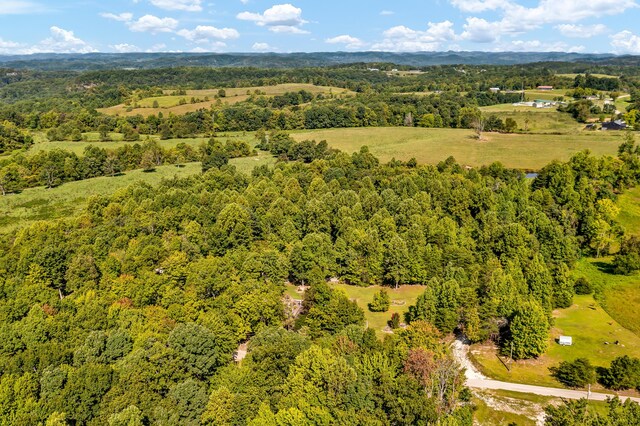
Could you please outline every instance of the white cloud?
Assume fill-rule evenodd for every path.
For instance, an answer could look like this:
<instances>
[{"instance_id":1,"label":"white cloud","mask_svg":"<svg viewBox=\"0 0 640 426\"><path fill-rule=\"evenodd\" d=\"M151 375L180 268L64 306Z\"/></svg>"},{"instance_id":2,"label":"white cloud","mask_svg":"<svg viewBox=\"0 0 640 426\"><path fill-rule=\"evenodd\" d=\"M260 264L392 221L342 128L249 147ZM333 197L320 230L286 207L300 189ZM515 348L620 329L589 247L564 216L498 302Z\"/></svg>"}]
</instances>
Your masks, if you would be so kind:
<instances>
[{"instance_id":1,"label":"white cloud","mask_svg":"<svg viewBox=\"0 0 640 426\"><path fill-rule=\"evenodd\" d=\"M273 6L262 13L242 12L237 15L237 19L255 22L258 25L268 27L270 31L280 33L291 33L298 34L309 33L301 28L307 22L302 17L302 9L296 7L290 4L281 4Z\"/></svg>"},{"instance_id":2,"label":"white cloud","mask_svg":"<svg viewBox=\"0 0 640 426\"><path fill-rule=\"evenodd\" d=\"M529 52L574 52L578 53L585 50L585 46L570 46L563 42L544 42L537 40L514 40L507 43L500 44L496 46L495 51L506 51Z\"/></svg>"},{"instance_id":3,"label":"white cloud","mask_svg":"<svg viewBox=\"0 0 640 426\"><path fill-rule=\"evenodd\" d=\"M177 34L191 41L200 42L206 42L211 39L219 39L223 40L239 38L240 34L237 30L230 28L224 28L220 29L212 26L198 26L192 30L187 30L185 29L177 31Z\"/></svg>"},{"instance_id":4,"label":"white cloud","mask_svg":"<svg viewBox=\"0 0 640 426\"><path fill-rule=\"evenodd\" d=\"M363 41L355 37L348 35L342 35L326 39L325 42L331 44L344 44L347 49L357 49L362 48L365 44Z\"/></svg>"},{"instance_id":5,"label":"white cloud","mask_svg":"<svg viewBox=\"0 0 640 426\"><path fill-rule=\"evenodd\" d=\"M226 44L223 42L214 42L209 44L207 48L203 47L200 46L192 49L191 52L196 53L218 52L225 48L226 48Z\"/></svg>"},{"instance_id":6,"label":"white cloud","mask_svg":"<svg viewBox=\"0 0 640 426\"><path fill-rule=\"evenodd\" d=\"M118 14L108 13L102 13L99 15L104 18L113 20L121 22L130 22L133 18L133 14L131 13L122 13Z\"/></svg>"},{"instance_id":7,"label":"white cloud","mask_svg":"<svg viewBox=\"0 0 640 426\"><path fill-rule=\"evenodd\" d=\"M121 43L123 44L119 44L110 46L115 52L122 53L140 52L142 50L137 47L137 46L125 43Z\"/></svg>"},{"instance_id":8,"label":"white cloud","mask_svg":"<svg viewBox=\"0 0 640 426\"><path fill-rule=\"evenodd\" d=\"M15 54L55 53L89 53L98 51L85 41L75 36L73 31L66 30L53 25L50 29L50 37L47 38L32 46L27 46L22 44L7 42L13 46L10 52L6 53ZM0 49L3 47L0 44Z\"/></svg>"},{"instance_id":9,"label":"white cloud","mask_svg":"<svg viewBox=\"0 0 640 426\"><path fill-rule=\"evenodd\" d=\"M450 3L457 8L464 12L473 13L483 12L489 10L504 9L509 7L510 3L508 0L450 0Z\"/></svg>"},{"instance_id":10,"label":"white cloud","mask_svg":"<svg viewBox=\"0 0 640 426\"><path fill-rule=\"evenodd\" d=\"M433 51L443 48L443 43L455 40L456 37L453 28L453 23L449 21L444 21L437 23L428 22L428 27L426 31L414 30L405 26L397 26L387 30L383 33L384 37L383 41L372 45L372 50L402 51Z\"/></svg>"},{"instance_id":11,"label":"white cloud","mask_svg":"<svg viewBox=\"0 0 640 426\"><path fill-rule=\"evenodd\" d=\"M616 53L623 54L640 54L640 36L637 35L628 30L624 30L611 36L611 45Z\"/></svg>"},{"instance_id":12,"label":"white cloud","mask_svg":"<svg viewBox=\"0 0 640 426\"><path fill-rule=\"evenodd\" d=\"M380 13L381 16L389 16L394 15L394 12L389 10L382 10Z\"/></svg>"},{"instance_id":13,"label":"white cloud","mask_svg":"<svg viewBox=\"0 0 640 426\"><path fill-rule=\"evenodd\" d=\"M167 10L177 10L193 12L198 12L202 11L202 0L150 0L150 3L159 8Z\"/></svg>"},{"instance_id":14,"label":"white cloud","mask_svg":"<svg viewBox=\"0 0 640 426\"><path fill-rule=\"evenodd\" d=\"M74 32L60 28L56 26L52 26L50 29L51 36L43 41L33 49L43 52L76 53L86 53L95 52L97 51L84 41L74 35Z\"/></svg>"},{"instance_id":15,"label":"white cloud","mask_svg":"<svg viewBox=\"0 0 640 426\"><path fill-rule=\"evenodd\" d=\"M253 44L252 49L252 50L260 52L265 52L272 51L276 50L267 43L257 42Z\"/></svg>"},{"instance_id":16,"label":"white cloud","mask_svg":"<svg viewBox=\"0 0 640 426\"><path fill-rule=\"evenodd\" d=\"M537 7L529 8L515 4L511 4L509 8L505 10L505 23L511 26L530 29L537 28L544 24L566 22L577 22L589 18L598 18L607 15L616 15L621 14L627 10L638 6L635 0L541 0Z\"/></svg>"},{"instance_id":17,"label":"white cloud","mask_svg":"<svg viewBox=\"0 0 640 426\"><path fill-rule=\"evenodd\" d=\"M563 24L554 27L559 30L561 34L567 37L576 38L588 38L605 33L607 31L607 27L603 24L587 25Z\"/></svg>"},{"instance_id":18,"label":"white cloud","mask_svg":"<svg viewBox=\"0 0 640 426\"><path fill-rule=\"evenodd\" d=\"M0 54L14 54L19 53L16 51L22 47L22 45L21 44L16 42L4 40L0 37Z\"/></svg>"},{"instance_id":19,"label":"white cloud","mask_svg":"<svg viewBox=\"0 0 640 426\"><path fill-rule=\"evenodd\" d=\"M464 25L464 30L460 37L462 40L466 40L478 43L485 43L494 42L499 39L502 34L515 32L510 27L506 26L501 22L491 22L481 18L474 17L466 18L466 22Z\"/></svg>"},{"instance_id":20,"label":"white cloud","mask_svg":"<svg viewBox=\"0 0 640 426\"><path fill-rule=\"evenodd\" d=\"M26 14L30 14L42 9L42 5L30 1L14 0L2 0L0 3L0 15L11 15Z\"/></svg>"},{"instance_id":21,"label":"white cloud","mask_svg":"<svg viewBox=\"0 0 640 426\"><path fill-rule=\"evenodd\" d=\"M164 32L171 32L175 30L179 23L176 19L170 18L161 18L151 15L145 15L135 21L132 21L128 23L130 30L136 32L149 32L153 34Z\"/></svg>"}]
</instances>

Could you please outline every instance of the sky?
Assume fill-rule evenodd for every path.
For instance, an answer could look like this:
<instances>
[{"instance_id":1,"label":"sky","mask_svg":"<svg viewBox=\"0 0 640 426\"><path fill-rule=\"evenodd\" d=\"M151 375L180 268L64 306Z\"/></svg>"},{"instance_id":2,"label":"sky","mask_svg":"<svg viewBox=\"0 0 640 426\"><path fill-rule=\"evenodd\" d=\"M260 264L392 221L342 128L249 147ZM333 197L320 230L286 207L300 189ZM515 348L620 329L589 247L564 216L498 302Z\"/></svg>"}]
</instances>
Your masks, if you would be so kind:
<instances>
[{"instance_id":1,"label":"sky","mask_svg":"<svg viewBox=\"0 0 640 426\"><path fill-rule=\"evenodd\" d=\"M270 0L27 0L0 0L0 54L120 52L241 52L416 51L555 51L591 53L640 54L640 0L294 0L281 2Z\"/></svg>"}]
</instances>

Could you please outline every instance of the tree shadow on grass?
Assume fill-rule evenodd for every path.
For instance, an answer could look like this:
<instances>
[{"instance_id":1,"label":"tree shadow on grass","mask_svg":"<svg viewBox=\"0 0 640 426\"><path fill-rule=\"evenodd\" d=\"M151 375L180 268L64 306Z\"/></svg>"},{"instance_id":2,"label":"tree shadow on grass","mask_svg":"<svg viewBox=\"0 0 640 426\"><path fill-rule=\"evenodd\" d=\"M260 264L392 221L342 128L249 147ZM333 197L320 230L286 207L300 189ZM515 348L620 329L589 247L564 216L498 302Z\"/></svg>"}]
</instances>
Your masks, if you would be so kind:
<instances>
[{"instance_id":1,"label":"tree shadow on grass","mask_svg":"<svg viewBox=\"0 0 640 426\"><path fill-rule=\"evenodd\" d=\"M613 264L608 262L599 261L595 261L591 263L594 266L601 272L612 275L615 274L614 270L616 269L615 268Z\"/></svg>"}]
</instances>

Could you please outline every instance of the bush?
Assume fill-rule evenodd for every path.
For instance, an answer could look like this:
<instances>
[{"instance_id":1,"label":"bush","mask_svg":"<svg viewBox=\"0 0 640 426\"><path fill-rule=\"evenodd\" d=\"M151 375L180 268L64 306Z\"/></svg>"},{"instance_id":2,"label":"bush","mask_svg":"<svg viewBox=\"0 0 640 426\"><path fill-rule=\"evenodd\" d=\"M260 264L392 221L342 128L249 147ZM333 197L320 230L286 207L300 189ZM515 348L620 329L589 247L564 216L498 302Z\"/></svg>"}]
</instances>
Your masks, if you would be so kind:
<instances>
[{"instance_id":1,"label":"bush","mask_svg":"<svg viewBox=\"0 0 640 426\"><path fill-rule=\"evenodd\" d=\"M368 306L370 311L375 312L385 312L389 310L390 304L390 298L386 289L382 289L374 295L373 300Z\"/></svg>"},{"instance_id":2,"label":"bush","mask_svg":"<svg viewBox=\"0 0 640 426\"><path fill-rule=\"evenodd\" d=\"M614 359L608 369L603 369L600 375L599 381L606 387L615 390L620 390L631 389L640 387L640 359L628 357L627 355Z\"/></svg>"},{"instance_id":3,"label":"bush","mask_svg":"<svg viewBox=\"0 0 640 426\"><path fill-rule=\"evenodd\" d=\"M590 364L589 360L582 358L576 358L573 362L567 361L563 361L556 367L552 367L550 370L556 379L563 384L569 387L584 387L595 382L596 378L595 367Z\"/></svg>"},{"instance_id":4,"label":"bush","mask_svg":"<svg viewBox=\"0 0 640 426\"><path fill-rule=\"evenodd\" d=\"M640 269L640 237L631 237L623 242L619 253L615 257L613 261L615 273L628 275Z\"/></svg>"},{"instance_id":5,"label":"bush","mask_svg":"<svg viewBox=\"0 0 640 426\"><path fill-rule=\"evenodd\" d=\"M588 295L593 293L593 289L591 284L586 278L582 277L580 277L575 281L574 286L575 294L580 295Z\"/></svg>"},{"instance_id":6,"label":"bush","mask_svg":"<svg viewBox=\"0 0 640 426\"><path fill-rule=\"evenodd\" d=\"M391 319L388 323L389 327L394 330L399 328L400 326L400 316L397 312L392 314Z\"/></svg>"}]
</instances>

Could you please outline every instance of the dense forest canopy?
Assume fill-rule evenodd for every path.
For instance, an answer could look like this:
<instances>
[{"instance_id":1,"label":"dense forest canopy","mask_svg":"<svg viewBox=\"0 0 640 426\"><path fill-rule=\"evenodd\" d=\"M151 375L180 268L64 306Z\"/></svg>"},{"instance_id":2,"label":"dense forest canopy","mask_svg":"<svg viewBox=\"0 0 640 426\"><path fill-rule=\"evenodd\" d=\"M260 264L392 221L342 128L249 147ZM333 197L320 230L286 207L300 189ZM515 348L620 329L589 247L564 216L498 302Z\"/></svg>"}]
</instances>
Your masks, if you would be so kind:
<instances>
[{"instance_id":1,"label":"dense forest canopy","mask_svg":"<svg viewBox=\"0 0 640 426\"><path fill-rule=\"evenodd\" d=\"M168 181L156 188L140 183L111 196L95 197L81 216L58 222L34 224L3 238L0 279L2 338L0 349L2 423L30 425L58 418L77 424L256 424L341 423L364 424L427 424L446 417L456 424L470 424L471 413L460 370L451 360L439 337L460 327L474 341L492 337L506 344L516 344L516 357L533 357L544 351L551 309L570 305L575 286L567 273L581 253L599 249L602 223L616 231L609 210L614 194L635 183L640 175L638 153L631 148L618 159L578 155L567 163L552 163L530 184L521 173L497 165L467 171L451 160L434 167L396 162L382 166L365 148L350 156L336 151L312 162L280 163L275 169L257 168L249 178L227 165L188 179ZM425 285L425 293L407 315L408 328L379 341L370 329L365 331L362 310L324 282L332 276L354 285L410 283ZM285 280L311 286L305 295L302 314L293 318L281 302ZM239 367L231 362L234 349L249 338L249 357Z\"/></svg>"},{"instance_id":2,"label":"dense forest canopy","mask_svg":"<svg viewBox=\"0 0 640 426\"><path fill-rule=\"evenodd\" d=\"M135 168L150 173L161 165L199 162L197 176L164 180L158 187L140 182L107 195L92 196L78 215L11 229L0 240L0 425L288 425L311 424L414 425L472 425L475 407L462 370L451 354L448 337L459 332L472 342L493 341L515 359L529 359L545 354L553 324L552 310L571 306L574 295L591 291L589 282L576 281L571 272L582 255L603 256L620 246L612 265L618 274L640 271L640 239L626 236L615 220L617 196L640 181L640 149L630 131L614 157L581 152L544 166L533 180L496 162L479 168L462 167L453 157L434 165L419 164L415 159L393 160L383 165L364 145L353 153L340 152L323 140L297 140L290 134L296 130L384 126L462 129L525 134L512 122L482 109L522 101L522 90L550 84L564 92L556 101L568 101L553 113L586 121L605 110L584 97L628 94L627 111L607 111L611 118L640 119L640 77L635 67L600 62L594 57L590 63L540 63L525 65L466 65L402 66L383 61L321 67L295 64L281 69L245 67L171 67L171 57L160 69L61 71L59 65L0 69L0 191L5 198L40 185L43 191L74 181L97 178L110 179ZM407 285L420 286L420 294L403 315L389 315L389 331L382 337L368 326L364 311L331 281L357 286L380 286L368 308L371 312L388 312L391 288ZM640 360L621 357L602 370L601 381L610 389L640 388ZM173 97L182 105L206 104L189 90L210 89L207 104L182 114L139 113L141 101ZM559 364L555 374L566 383L583 383L595 374L587 360ZM243 174L228 160L259 155L274 161ZM259 89L287 83L327 87L314 93L306 86L270 96ZM638 406L610 402L611 417L632 417ZM582 403L548 409L548 418L558 423ZM85 142L84 150L36 149L54 141L66 148ZM253 87L236 102L228 102L227 90ZM300 302L286 295L287 285L301 286ZM121 106L126 114L108 114L102 108ZM603 417L583 417L595 424Z\"/></svg>"}]
</instances>

